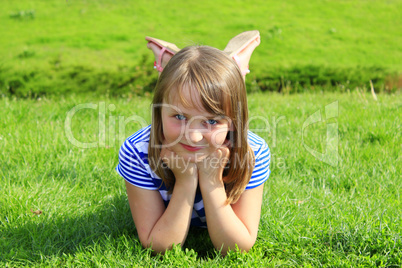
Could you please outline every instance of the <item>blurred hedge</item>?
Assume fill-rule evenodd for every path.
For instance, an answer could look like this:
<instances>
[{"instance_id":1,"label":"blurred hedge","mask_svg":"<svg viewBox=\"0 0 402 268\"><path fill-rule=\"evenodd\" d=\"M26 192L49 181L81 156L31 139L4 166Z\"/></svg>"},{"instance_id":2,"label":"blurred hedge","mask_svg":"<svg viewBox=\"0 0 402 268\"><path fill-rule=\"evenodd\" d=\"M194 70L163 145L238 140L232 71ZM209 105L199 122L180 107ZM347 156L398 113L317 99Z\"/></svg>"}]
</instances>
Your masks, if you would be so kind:
<instances>
[{"instance_id":1,"label":"blurred hedge","mask_svg":"<svg viewBox=\"0 0 402 268\"><path fill-rule=\"evenodd\" d=\"M0 95L4 96L31 97L39 97L45 95L63 95L71 93L77 94L87 92L91 92L95 94L115 96L148 94L152 92L157 80L157 73L152 67L152 63L148 57L144 56L139 64L128 66L120 66L113 70L101 70L86 66L53 67L47 70L38 69L29 71L17 70L4 67L0 68ZM339 91L343 92L357 88L369 90L371 80L377 92L394 92L401 88L400 79L396 73L391 73L383 68L376 67L336 68L307 65L305 66L296 66L288 69L278 68L264 71L262 75L256 76L252 73L247 75L246 84L249 92L268 91L291 93L295 93L307 91Z\"/></svg>"},{"instance_id":2,"label":"blurred hedge","mask_svg":"<svg viewBox=\"0 0 402 268\"><path fill-rule=\"evenodd\" d=\"M397 73L393 73L381 67L366 67L344 68L338 68L309 65L305 66L297 66L287 69L276 69L269 72L261 77L256 77L256 86L258 90L265 91L273 91L293 93L302 92L307 90L318 91L316 90L333 91L339 91L344 92L355 88L370 89L370 80L377 92L393 92L402 86L397 84L399 78Z\"/></svg>"}]
</instances>

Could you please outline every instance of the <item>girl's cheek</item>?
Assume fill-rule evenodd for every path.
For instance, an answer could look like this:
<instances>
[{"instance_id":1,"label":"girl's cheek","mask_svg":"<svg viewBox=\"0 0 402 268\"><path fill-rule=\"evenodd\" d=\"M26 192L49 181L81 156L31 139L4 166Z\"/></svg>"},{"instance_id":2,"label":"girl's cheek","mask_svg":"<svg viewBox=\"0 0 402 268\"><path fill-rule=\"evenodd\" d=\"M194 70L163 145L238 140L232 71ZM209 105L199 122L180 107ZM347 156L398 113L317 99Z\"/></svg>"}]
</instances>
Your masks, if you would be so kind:
<instances>
[{"instance_id":1,"label":"girl's cheek","mask_svg":"<svg viewBox=\"0 0 402 268\"><path fill-rule=\"evenodd\" d=\"M214 147L219 147L224 144L226 140L227 132L220 132L222 133L217 133L211 137L212 145L213 143Z\"/></svg>"},{"instance_id":2,"label":"girl's cheek","mask_svg":"<svg viewBox=\"0 0 402 268\"><path fill-rule=\"evenodd\" d=\"M166 127L164 130L164 133L165 137L169 137L170 139L179 140L180 140L181 137L184 136L184 129L183 124L178 123L174 122L167 122Z\"/></svg>"}]
</instances>

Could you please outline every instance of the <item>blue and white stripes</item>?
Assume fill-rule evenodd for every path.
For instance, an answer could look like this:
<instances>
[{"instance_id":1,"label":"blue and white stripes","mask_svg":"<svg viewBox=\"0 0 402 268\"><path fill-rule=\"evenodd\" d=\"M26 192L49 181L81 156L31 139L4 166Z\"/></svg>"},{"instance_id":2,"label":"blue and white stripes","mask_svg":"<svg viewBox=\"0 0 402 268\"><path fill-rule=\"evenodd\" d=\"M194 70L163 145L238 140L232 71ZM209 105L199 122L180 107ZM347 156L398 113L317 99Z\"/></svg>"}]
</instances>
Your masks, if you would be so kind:
<instances>
[{"instance_id":1,"label":"blue and white stripes","mask_svg":"<svg viewBox=\"0 0 402 268\"><path fill-rule=\"evenodd\" d=\"M158 190L166 206L171 197L161 179L151 170L148 160L148 147L149 143L151 126L149 126L140 130L125 140L120 149L119 156L119 163L115 169L126 181L135 186L149 190ZM248 141L254 152L256 160L254 169L250 181L246 187L247 190L254 188L264 183L268 178L270 174L270 151L265 141L255 134L249 131L248 134ZM191 224L197 226L206 226L206 221L203 201L200 193L197 193L195 198Z\"/></svg>"},{"instance_id":2,"label":"blue and white stripes","mask_svg":"<svg viewBox=\"0 0 402 268\"><path fill-rule=\"evenodd\" d=\"M249 183L246 187L246 190L254 188L260 185L265 182L268 178L270 174L270 168L269 170L270 162L270 151L265 141L261 138L255 134L248 130L248 141L250 146L253 150L255 155L255 164L253 172Z\"/></svg>"}]
</instances>

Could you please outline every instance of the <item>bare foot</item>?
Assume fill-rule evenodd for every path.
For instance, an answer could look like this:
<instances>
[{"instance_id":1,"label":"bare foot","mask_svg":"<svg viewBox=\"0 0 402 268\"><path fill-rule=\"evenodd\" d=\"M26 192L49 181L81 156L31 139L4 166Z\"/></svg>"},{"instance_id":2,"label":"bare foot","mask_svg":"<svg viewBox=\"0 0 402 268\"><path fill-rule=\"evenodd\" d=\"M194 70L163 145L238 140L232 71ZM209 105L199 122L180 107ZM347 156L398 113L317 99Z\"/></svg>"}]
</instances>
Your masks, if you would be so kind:
<instances>
[{"instance_id":1,"label":"bare foot","mask_svg":"<svg viewBox=\"0 0 402 268\"><path fill-rule=\"evenodd\" d=\"M237 63L242 72L243 77L245 80L245 75L251 71L248 71L250 58L254 50L260 43L260 38L259 31L250 31L244 32L236 36L229 41L224 51L232 57Z\"/></svg>"},{"instance_id":2,"label":"bare foot","mask_svg":"<svg viewBox=\"0 0 402 268\"><path fill-rule=\"evenodd\" d=\"M245 79L246 74L250 73L249 66L249 62L252 54L254 50L260 43L260 38L258 35L258 37L250 42L244 49L232 56L235 60L239 66L239 67L242 72L243 78Z\"/></svg>"},{"instance_id":3,"label":"bare foot","mask_svg":"<svg viewBox=\"0 0 402 268\"><path fill-rule=\"evenodd\" d=\"M147 47L148 48L153 51L153 52L155 59L155 68L159 71L159 76L163 69L167 64L170 59L180 50L176 45L157 39L149 37L145 37L148 42Z\"/></svg>"}]
</instances>

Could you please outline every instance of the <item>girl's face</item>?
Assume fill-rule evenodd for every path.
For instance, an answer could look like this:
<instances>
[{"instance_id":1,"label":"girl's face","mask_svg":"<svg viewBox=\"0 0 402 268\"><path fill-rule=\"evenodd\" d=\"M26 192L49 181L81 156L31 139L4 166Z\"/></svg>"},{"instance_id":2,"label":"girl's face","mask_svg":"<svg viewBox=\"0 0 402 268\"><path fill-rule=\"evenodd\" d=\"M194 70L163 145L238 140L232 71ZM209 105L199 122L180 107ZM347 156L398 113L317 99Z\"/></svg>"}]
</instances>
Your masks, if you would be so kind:
<instances>
[{"instance_id":1,"label":"girl's face","mask_svg":"<svg viewBox=\"0 0 402 268\"><path fill-rule=\"evenodd\" d=\"M186 161L195 162L202 160L217 150L217 148L228 145L226 138L231 124L229 118L224 115L218 115L209 113L202 107L201 98L196 90L185 88L182 91L182 98L186 100L186 103L193 104L191 107L184 106L179 96L172 97L170 103L164 103L162 107L162 122L164 139L164 145L181 157Z\"/></svg>"}]
</instances>

